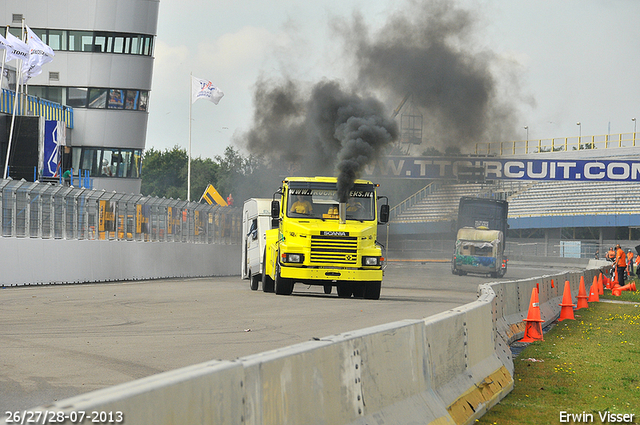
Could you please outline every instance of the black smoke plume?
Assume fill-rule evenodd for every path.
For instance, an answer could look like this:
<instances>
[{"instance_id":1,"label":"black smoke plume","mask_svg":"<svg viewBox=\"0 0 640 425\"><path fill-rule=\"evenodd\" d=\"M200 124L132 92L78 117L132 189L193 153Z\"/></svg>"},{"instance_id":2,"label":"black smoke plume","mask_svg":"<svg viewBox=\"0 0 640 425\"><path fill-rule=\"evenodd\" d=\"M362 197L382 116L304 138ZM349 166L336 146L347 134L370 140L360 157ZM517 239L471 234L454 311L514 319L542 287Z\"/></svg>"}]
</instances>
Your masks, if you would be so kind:
<instances>
[{"instance_id":1,"label":"black smoke plume","mask_svg":"<svg viewBox=\"0 0 640 425\"><path fill-rule=\"evenodd\" d=\"M411 102L424 114L424 139L441 147L455 146L460 147L482 141L502 141L514 136L517 121L515 109L510 102L500 98L500 89L495 74L500 73L506 77L501 80L502 86L508 86L512 96L518 96L512 67L492 52L481 48L475 37L479 21L479 12L461 9L451 0L406 1L406 7L391 16L381 30L371 34L363 19L357 16L350 21L334 21L334 28L344 37L346 57L352 59L358 77L356 81L360 87L377 87L395 105L409 93Z\"/></svg>"},{"instance_id":2,"label":"black smoke plume","mask_svg":"<svg viewBox=\"0 0 640 425\"><path fill-rule=\"evenodd\" d=\"M323 81L309 88L284 77L281 83L262 79L256 83L254 98L255 107L254 124L241 141L252 154L269 158L273 165L282 169L290 168L289 174L313 175L335 173L339 175L342 199L356 177L399 136L398 126L387 111L392 110L410 93L411 102L424 114L423 139L428 145L440 148L469 146L477 142L509 140L515 133L515 108L500 98L498 84L492 70L505 70L504 65L492 52L477 48L475 37L477 19L473 12L458 8L453 0L407 0L399 12L393 13L379 31L372 32L363 19L357 16L349 20L332 19L333 28L343 38L345 62L354 65L353 80L340 84L334 81Z\"/></svg>"},{"instance_id":3,"label":"black smoke plume","mask_svg":"<svg viewBox=\"0 0 640 425\"><path fill-rule=\"evenodd\" d=\"M247 146L252 153L269 156L297 164L302 174L308 175L337 173L339 200L345 203L354 180L359 177L364 167L376 159L382 152L384 147L397 139L399 133L397 123L389 117L382 103L375 98L362 96L353 91L346 91L335 81L324 81L314 85L306 99L301 88L290 81L279 84L260 82L255 96L256 112L254 118L256 125L246 134Z\"/></svg>"}]
</instances>

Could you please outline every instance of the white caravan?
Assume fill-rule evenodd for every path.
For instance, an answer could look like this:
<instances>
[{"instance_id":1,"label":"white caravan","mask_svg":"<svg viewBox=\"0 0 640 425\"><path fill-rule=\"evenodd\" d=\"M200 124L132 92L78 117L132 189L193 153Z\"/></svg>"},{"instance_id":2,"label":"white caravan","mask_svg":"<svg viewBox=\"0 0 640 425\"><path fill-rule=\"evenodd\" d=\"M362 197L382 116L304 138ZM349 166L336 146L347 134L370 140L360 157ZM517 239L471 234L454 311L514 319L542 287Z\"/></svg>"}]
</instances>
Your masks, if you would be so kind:
<instances>
[{"instance_id":1,"label":"white caravan","mask_svg":"<svg viewBox=\"0 0 640 425\"><path fill-rule=\"evenodd\" d=\"M266 235L265 231L271 228L271 199L251 198L245 201L243 209L242 236L242 252L241 275L243 279L250 279L251 290L257 290L262 277L262 265L265 249Z\"/></svg>"}]
</instances>

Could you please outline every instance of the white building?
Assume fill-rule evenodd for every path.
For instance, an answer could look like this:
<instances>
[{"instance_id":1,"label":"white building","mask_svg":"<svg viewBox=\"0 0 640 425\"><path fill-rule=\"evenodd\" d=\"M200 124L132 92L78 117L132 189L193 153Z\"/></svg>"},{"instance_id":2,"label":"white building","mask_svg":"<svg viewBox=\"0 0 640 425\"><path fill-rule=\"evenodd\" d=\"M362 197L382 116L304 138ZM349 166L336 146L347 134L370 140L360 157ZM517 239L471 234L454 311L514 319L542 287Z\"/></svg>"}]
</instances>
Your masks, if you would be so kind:
<instances>
[{"instance_id":1,"label":"white building","mask_svg":"<svg viewBox=\"0 0 640 425\"><path fill-rule=\"evenodd\" d=\"M145 146L149 96L152 81L153 53L157 24L159 0L3 0L0 4L0 24L8 26L14 35L20 36L22 20L46 43L55 50L55 59L42 67L44 72L29 81L28 94L70 106L74 108L74 128L69 132L65 160L65 168L72 167L77 176L78 170L89 171L95 188L128 193L140 193L141 181L140 175L141 155Z\"/></svg>"}]
</instances>

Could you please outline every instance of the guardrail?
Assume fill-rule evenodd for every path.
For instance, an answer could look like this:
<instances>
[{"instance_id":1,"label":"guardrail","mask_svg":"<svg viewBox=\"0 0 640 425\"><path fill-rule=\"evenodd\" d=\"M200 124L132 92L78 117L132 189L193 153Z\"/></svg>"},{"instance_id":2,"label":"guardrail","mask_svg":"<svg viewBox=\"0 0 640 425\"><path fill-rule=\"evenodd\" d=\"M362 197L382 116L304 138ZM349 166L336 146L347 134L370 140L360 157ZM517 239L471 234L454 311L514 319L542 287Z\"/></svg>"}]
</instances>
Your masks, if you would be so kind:
<instances>
[{"instance_id":1,"label":"guardrail","mask_svg":"<svg viewBox=\"0 0 640 425\"><path fill-rule=\"evenodd\" d=\"M213 244L239 243L241 230L241 213L239 208L213 206L194 202L104 191L49 183L29 182L22 180L2 179L0 183L0 228L2 237L58 239L97 240L122 240L146 242L184 242Z\"/></svg>"},{"instance_id":2,"label":"guardrail","mask_svg":"<svg viewBox=\"0 0 640 425\"><path fill-rule=\"evenodd\" d=\"M212 361L160 374L31 409L34 413L57 412L68 415L80 412L102 412L106 415L119 415L128 423L175 424L179 423L276 425L289 424L440 423L471 424L513 389L513 360L509 344L523 335L532 289L540 285L539 299L542 319L548 323L558 317L563 282L568 281L572 292L577 294L581 275L589 283L598 270L588 270L581 273L565 273L539 278L479 285L477 301L422 320L406 320L324 338L231 361Z\"/></svg>"}]
</instances>

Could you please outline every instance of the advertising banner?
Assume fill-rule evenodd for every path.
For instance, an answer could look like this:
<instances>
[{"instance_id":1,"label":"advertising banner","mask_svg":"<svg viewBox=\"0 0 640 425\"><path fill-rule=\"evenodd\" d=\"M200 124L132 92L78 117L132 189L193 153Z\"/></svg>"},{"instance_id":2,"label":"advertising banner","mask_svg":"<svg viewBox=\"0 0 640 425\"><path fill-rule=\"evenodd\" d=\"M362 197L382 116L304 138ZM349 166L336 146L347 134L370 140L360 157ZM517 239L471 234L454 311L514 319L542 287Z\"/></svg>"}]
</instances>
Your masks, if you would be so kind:
<instances>
[{"instance_id":1,"label":"advertising banner","mask_svg":"<svg viewBox=\"0 0 640 425\"><path fill-rule=\"evenodd\" d=\"M43 160L42 177L58 177L61 164L60 164L62 155L61 146L66 145L65 137L66 135L66 127L63 121L44 120L43 150Z\"/></svg>"},{"instance_id":2,"label":"advertising banner","mask_svg":"<svg viewBox=\"0 0 640 425\"><path fill-rule=\"evenodd\" d=\"M583 181L640 181L640 160L621 160L583 159L577 160L553 159L529 159L482 157L467 158L463 157L423 157L387 156L380 159L376 162L365 167L363 177L367 178L376 176L397 178L428 179L453 179L458 178L458 171L470 167L483 168L487 180L513 179L522 180Z\"/></svg>"}]
</instances>

